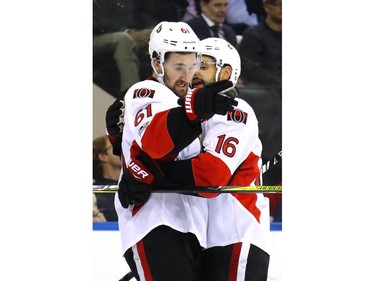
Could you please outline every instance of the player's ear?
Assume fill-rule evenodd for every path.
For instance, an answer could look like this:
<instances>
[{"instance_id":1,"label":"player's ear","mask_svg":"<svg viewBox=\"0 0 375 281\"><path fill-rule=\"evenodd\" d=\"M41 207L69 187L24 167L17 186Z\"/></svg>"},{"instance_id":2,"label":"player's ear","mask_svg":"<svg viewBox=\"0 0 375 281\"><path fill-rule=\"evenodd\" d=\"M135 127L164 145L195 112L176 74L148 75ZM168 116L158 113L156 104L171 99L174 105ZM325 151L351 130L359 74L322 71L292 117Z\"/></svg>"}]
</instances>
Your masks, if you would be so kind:
<instances>
[{"instance_id":1,"label":"player's ear","mask_svg":"<svg viewBox=\"0 0 375 281\"><path fill-rule=\"evenodd\" d=\"M222 67L220 74L220 80L229 80L230 77L232 73L232 67L228 65L226 65Z\"/></svg>"}]
</instances>

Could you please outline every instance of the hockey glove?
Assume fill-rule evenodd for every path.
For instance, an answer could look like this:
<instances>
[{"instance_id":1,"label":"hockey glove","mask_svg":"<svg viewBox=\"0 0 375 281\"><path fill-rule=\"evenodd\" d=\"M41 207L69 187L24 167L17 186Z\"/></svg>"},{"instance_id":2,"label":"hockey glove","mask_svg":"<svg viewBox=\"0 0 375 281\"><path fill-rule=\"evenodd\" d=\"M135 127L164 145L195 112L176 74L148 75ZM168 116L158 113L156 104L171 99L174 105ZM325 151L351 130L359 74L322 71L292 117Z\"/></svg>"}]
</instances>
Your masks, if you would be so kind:
<instances>
[{"instance_id":1,"label":"hockey glove","mask_svg":"<svg viewBox=\"0 0 375 281\"><path fill-rule=\"evenodd\" d=\"M113 154L121 157L121 150L122 134L124 123L124 104L123 100L116 100L107 110L106 115L105 121L106 119L106 131L108 138L112 145L113 149Z\"/></svg>"},{"instance_id":2,"label":"hockey glove","mask_svg":"<svg viewBox=\"0 0 375 281\"><path fill-rule=\"evenodd\" d=\"M123 174L119 185L118 196L122 206L126 208L133 204L144 204L149 198L154 185L162 185L165 179L163 174L155 162L145 153L132 147L131 152L131 158L128 166Z\"/></svg>"},{"instance_id":3,"label":"hockey glove","mask_svg":"<svg viewBox=\"0 0 375 281\"><path fill-rule=\"evenodd\" d=\"M185 97L178 100L178 104L184 106L186 115L187 115L188 119L194 123L197 123L210 118L215 114L224 115L229 111L233 111L238 102L234 100L233 96L232 98L221 93L233 88L233 83L228 80L223 80L211 84L202 88L198 88L188 93Z\"/></svg>"}]
</instances>

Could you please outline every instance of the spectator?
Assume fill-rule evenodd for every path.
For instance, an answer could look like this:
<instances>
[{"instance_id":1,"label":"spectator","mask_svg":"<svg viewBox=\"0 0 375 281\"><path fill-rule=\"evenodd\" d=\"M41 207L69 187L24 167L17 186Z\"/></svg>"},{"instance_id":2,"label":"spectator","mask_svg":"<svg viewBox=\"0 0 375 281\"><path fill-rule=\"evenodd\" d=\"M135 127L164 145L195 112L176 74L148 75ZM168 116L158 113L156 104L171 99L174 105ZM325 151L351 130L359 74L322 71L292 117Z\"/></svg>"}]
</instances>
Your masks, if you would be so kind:
<instances>
[{"instance_id":1,"label":"spectator","mask_svg":"<svg viewBox=\"0 0 375 281\"><path fill-rule=\"evenodd\" d=\"M230 25L234 30L237 35L241 35L246 27L254 25L257 25L259 21L258 16L259 11L253 5L260 1L262 11L263 9L262 4L262 0L229 0L226 19L226 23ZM201 13L201 9L199 5L200 0L188 0L189 4L187 8L186 7L186 12L182 20L186 22L196 17Z\"/></svg>"},{"instance_id":2,"label":"spectator","mask_svg":"<svg viewBox=\"0 0 375 281\"><path fill-rule=\"evenodd\" d=\"M188 21L187 22L192 28L195 32L201 41L202 40L211 37L218 37L226 40L234 46L237 47L237 43L236 34L234 30L229 25L225 23L227 12L228 0L201 0L200 3L201 14L199 16Z\"/></svg>"},{"instance_id":3,"label":"spectator","mask_svg":"<svg viewBox=\"0 0 375 281\"><path fill-rule=\"evenodd\" d=\"M282 8L281 10L282 0L264 0L264 9L267 15L265 21L256 26L251 26L247 28L243 34L243 37L238 49L242 60L243 75L241 78L245 85L249 83L254 83L267 86L271 86L276 89L281 93L282 69Z\"/></svg>"},{"instance_id":4,"label":"spectator","mask_svg":"<svg viewBox=\"0 0 375 281\"><path fill-rule=\"evenodd\" d=\"M237 35L242 35L243 30L247 27L250 26L254 26L258 24L258 19L257 14L249 12L249 10L247 4L244 0L229 0L228 4L228 8L227 12L226 21L235 31Z\"/></svg>"},{"instance_id":5,"label":"spectator","mask_svg":"<svg viewBox=\"0 0 375 281\"><path fill-rule=\"evenodd\" d=\"M122 98L126 90L135 83L148 77L152 72L148 59L147 45L152 27L162 19L173 20L181 19L187 5L187 0L94 0L93 8L94 16L93 20L94 28L93 46L94 66L94 82L100 87L116 98Z\"/></svg>"},{"instance_id":6,"label":"spectator","mask_svg":"<svg viewBox=\"0 0 375 281\"><path fill-rule=\"evenodd\" d=\"M135 5L133 1L129 1L125 7L120 1L108 0L94 0L93 9L93 57L94 66L93 81L100 87L116 98L121 98L126 90L133 84L141 79L141 62L145 52L145 47L149 39L149 35L150 31L145 24L136 27L132 21ZM150 20L146 18L142 23Z\"/></svg>"},{"instance_id":7,"label":"spectator","mask_svg":"<svg viewBox=\"0 0 375 281\"><path fill-rule=\"evenodd\" d=\"M93 194L93 222L106 222L106 219L104 215L98 208L97 203L97 199L95 194Z\"/></svg>"},{"instance_id":8,"label":"spectator","mask_svg":"<svg viewBox=\"0 0 375 281\"><path fill-rule=\"evenodd\" d=\"M182 21L186 22L198 16L200 12L199 5L199 0L188 0L188 5L186 8L185 14L181 20ZM199 9L199 13L198 11Z\"/></svg>"},{"instance_id":9,"label":"spectator","mask_svg":"<svg viewBox=\"0 0 375 281\"><path fill-rule=\"evenodd\" d=\"M112 146L106 135L96 138L93 142L93 184L96 185L117 185L117 184L121 169L121 162L118 156L113 155L112 150ZM103 213L107 221L117 221L117 215L114 206L114 193L97 193L96 195L97 203L99 209L101 213Z\"/></svg>"},{"instance_id":10,"label":"spectator","mask_svg":"<svg viewBox=\"0 0 375 281\"><path fill-rule=\"evenodd\" d=\"M119 76L119 87L112 84L107 85L97 80L97 76L100 70L101 69L97 69L98 72L94 73L94 83L95 81L115 98L121 98L123 94L131 85L140 80L140 61L138 55L139 51L142 50L145 41L148 41L150 30L145 29L143 30L129 30L98 35L94 36L93 40L93 44L95 60L95 67L98 67L98 58L103 54L102 60L105 60L107 55L113 56L114 61L115 61ZM111 83L118 83L116 80ZM117 74L115 72L111 74Z\"/></svg>"},{"instance_id":11,"label":"spectator","mask_svg":"<svg viewBox=\"0 0 375 281\"><path fill-rule=\"evenodd\" d=\"M259 23L265 20L266 15L263 6L263 0L245 0L248 12L251 14L253 13L257 15L258 23Z\"/></svg>"}]
</instances>

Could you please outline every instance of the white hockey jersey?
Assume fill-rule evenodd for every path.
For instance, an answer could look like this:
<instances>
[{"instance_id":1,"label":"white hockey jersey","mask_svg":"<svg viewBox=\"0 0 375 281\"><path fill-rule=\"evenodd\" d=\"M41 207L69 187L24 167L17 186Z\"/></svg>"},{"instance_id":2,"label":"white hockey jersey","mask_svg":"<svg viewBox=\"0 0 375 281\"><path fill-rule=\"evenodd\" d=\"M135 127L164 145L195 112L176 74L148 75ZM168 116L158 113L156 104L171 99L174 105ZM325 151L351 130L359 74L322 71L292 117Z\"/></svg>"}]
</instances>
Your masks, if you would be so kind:
<instances>
[{"instance_id":1,"label":"white hockey jersey","mask_svg":"<svg viewBox=\"0 0 375 281\"><path fill-rule=\"evenodd\" d=\"M133 205L126 209L122 207L117 195L115 197L115 206L118 216L119 229L121 236L122 246L123 252L138 242L149 232L156 227L160 225L166 225L172 228L185 233L190 232L196 235L202 247L207 247L207 242L206 235L208 220L208 207L207 199L199 197L179 194L163 193L152 193L148 201L139 208ZM129 152L134 139L141 149L145 149L143 137L146 129L154 118L156 114L178 106L177 102L178 98L173 92L163 85L153 80L146 80L135 84L128 90L125 96L125 103L124 130L122 142L123 157L127 165L130 159ZM164 152L169 149L170 144L167 136L161 130L155 133L155 140L148 139L147 148L150 151L146 151L151 157L159 158ZM190 158L196 156L200 151L200 143L198 138L178 154L177 160ZM163 118L157 119L162 124ZM155 155L160 152L160 155Z\"/></svg>"},{"instance_id":2,"label":"white hockey jersey","mask_svg":"<svg viewBox=\"0 0 375 281\"><path fill-rule=\"evenodd\" d=\"M242 186L260 184L256 182L260 177L262 145L258 136L258 123L255 113L248 103L237 97L238 105L233 112L225 116L215 115L210 119L202 123L202 134L204 151L208 152L207 158L213 156L215 160L215 167L212 172L212 177L207 177L209 171L205 171L207 180L197 179L197 185L216 185L220 184L213 178L221 177L220 185L234 185ZM208 200L209 212L209 220L207 236L208 247L221 246L239 242L251 243L255 245L269 253L270 220L269 215L269 200L260 193L235 193L231 194L225 193ZM205 168L210 169L205 163Z\"/></svg>"}]
</instances>

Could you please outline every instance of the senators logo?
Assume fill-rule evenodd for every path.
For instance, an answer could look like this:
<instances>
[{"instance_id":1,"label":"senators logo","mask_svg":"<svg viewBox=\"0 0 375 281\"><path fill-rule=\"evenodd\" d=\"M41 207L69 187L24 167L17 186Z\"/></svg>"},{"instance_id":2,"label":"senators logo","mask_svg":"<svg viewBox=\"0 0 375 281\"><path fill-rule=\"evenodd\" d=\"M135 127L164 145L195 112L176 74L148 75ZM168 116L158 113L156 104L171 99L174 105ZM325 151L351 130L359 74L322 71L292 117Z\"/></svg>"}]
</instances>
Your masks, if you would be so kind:
<instances>
[{"instance_id":1,"label":"senators logo","mask_svg":"<svg viewBox=\"0 0 375 281\"><path fill-rule=\"evenodd\" d=\"M148 97L153 98L155 91L156 90L152 90L147 88L143 88L139 89L135 89L133 95L133 99L136 98L144 98Z\"/></svg>"},{"instance_id":2,"label":"senators logo","mask_svg":"<svg viewBox=\"0 0 375 281\"><path fill-rule=\"evenodd\" d=\"M156 31L158 33L160 33L162 29L162 24L161 24Z\"/></svg>"},{"instance_id":3,"label":"senators logo","mask_svg":"<svg viewBox=\"0 0 375 281\"><path fill-rule=\"evenodd\" d=\"M242 123L246 124L247 120L248 114L239 109L236 109L232 112L228 112L227 115L227 119L228 121L232 121L236 123Z\"/></svg>"}]
</instances>

